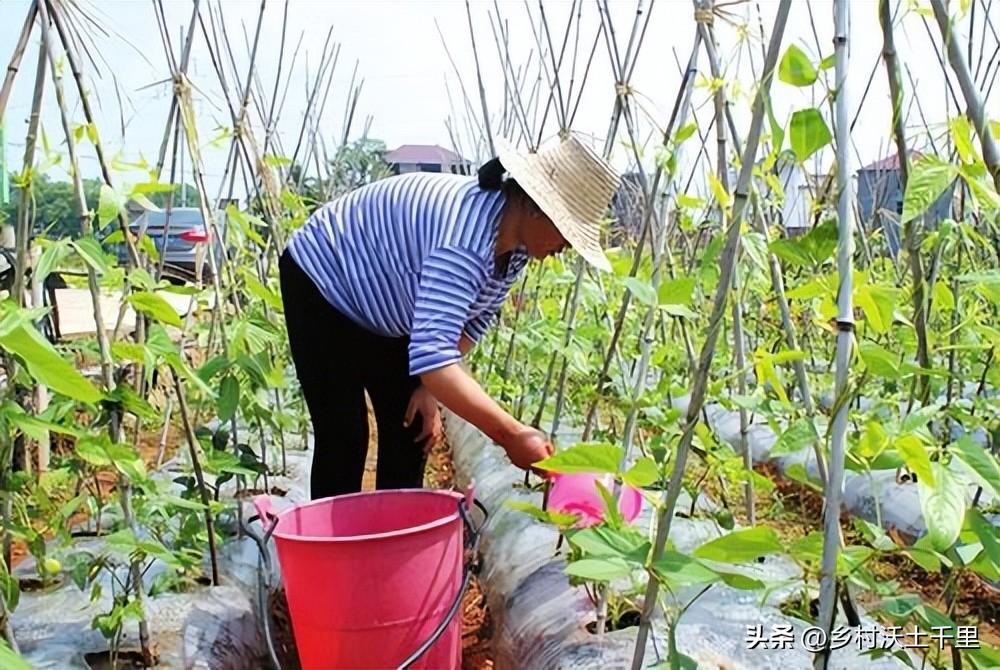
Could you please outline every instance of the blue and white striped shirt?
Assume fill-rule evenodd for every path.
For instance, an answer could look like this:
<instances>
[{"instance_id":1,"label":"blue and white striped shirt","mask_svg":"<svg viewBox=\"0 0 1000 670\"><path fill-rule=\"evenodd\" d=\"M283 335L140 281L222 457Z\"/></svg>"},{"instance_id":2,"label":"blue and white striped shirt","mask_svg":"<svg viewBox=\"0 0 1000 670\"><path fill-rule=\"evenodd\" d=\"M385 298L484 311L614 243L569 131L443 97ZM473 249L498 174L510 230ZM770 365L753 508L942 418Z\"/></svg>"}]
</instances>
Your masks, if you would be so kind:
<instances>
[{"instance_id":1,"label":"blue and white striped shirt","mask_svg":"<svg viewBox=\"0 0 1000 670\"><path fill-rule=\"evenodd\" d=\"M522 247L512 252L504 272L495 272L495 243L504 202L502 192L481 190L475 177L448 174L412 173L380 180L349 193L317 210L288 242L291 255L324 296L340 312L368 330L384 336L397 337L409 335L409 374L418 375L450 364L462 358L457 346L462 333L477 342L495 319L513 283L528 259Z\"/></svg>"}]
</instances>

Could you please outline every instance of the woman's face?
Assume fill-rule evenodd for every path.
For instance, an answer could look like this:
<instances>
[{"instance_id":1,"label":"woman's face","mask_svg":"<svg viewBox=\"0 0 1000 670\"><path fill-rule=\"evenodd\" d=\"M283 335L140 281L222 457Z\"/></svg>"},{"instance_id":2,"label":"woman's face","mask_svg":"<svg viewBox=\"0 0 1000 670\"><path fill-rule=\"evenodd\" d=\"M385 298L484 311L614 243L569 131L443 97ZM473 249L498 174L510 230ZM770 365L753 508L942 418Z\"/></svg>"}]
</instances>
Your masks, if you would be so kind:
<instances>
[{"instance_id":1,"label":"woman's face","mask_svg":"<svg viewBox=\"0 0 1000 670\"><path fill-rule=\"evenodd\" d=\"M530 257L537 259L542 259L560 252L570 245L549 218L536 207L530 206L521 221L521 241Z\"/></svg>"}]
</instances>

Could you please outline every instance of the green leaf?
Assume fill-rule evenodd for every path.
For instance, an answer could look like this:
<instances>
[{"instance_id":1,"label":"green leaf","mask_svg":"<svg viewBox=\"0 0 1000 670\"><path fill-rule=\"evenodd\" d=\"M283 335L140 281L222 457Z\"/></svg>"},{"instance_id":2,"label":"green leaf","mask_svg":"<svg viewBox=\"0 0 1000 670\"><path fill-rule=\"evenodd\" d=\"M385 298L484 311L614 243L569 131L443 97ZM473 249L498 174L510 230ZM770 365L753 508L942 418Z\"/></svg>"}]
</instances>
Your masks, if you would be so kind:
<instances>
[{"instance_id":1,"label":"green leaf","mask_svg":"<svg viewBox=\"0 0 1000 670\"><path fill-rule=\"evenodd\" d=\"M967 519L971 528L982 545L984 551L991 562L996 566L1000 566L1000 540L997 529L991 522L986 519L978 509L970 508L967 513Z\"/></svg>"},{"instance_id":2,"label":"green leaf","mask_svg":"<svg viewBox=\"0 0 1000 670\"><path fill-rule=\"evenodd\" d=\"M960 158L963 163L974 163L978 160L972 141L972 128L966 116L959 116L949 120L949 124L954 142L955 148Z\"/></svg>"},{"instance_id":3,"label":"green leaf","mask_svg":"<svg viewBox=\"0 0 1000 670\"><path fill-rule=\"evenodd\" d=\"M107 466L111 464L111 460L100 440L96 440L92 438L86 437L77 442L75 446L75 451L78 457L90 464L99 467Z\"/></svg>"},{"instance_id":4,"label":"green leaf","mask_svg":"<svg viewBox=\"0 0 1000 670\"><path fill-rule=\"evenodd\" d=\"M781 434L770 452L770 457L774 457L794 453L810 447L819 441L819 435L812 420L807 418L800 418L788 426Z\"/></svg>"},{"instance_id":5,"label":"green leaf","mask_svg":"<svg viewBox=\"0 0 1000 670\"><path fill-rule=\"evenodd\" d=\"M160 322L180 328L183 324L180 317L171 304L158 294L146 291L132 293L127 300L135 309Z\"/></svg>"},{"instance_id":6,"label":"green leaf","mask_svg":"<svg viewBox=\"0 0 1000 670\"><path fill-rule=\"evenodd\" d=\"M226 356L219 355L209 360L198 369L197 375L205 382L209 382L219 373L226 370L230 367L230 362Z\"/></svg>"},{"instance_id":7,"label":"green leaf","mask_svg":"<svg viewBox=\"0 0 1000 670\"><path fill-rule=\"evenodd\" d=\"M81 402L94 403L102 398L101 392L95 387L69 362L32 326L21 326L14 329L0 337L0 346L22 359L34 379L55 391Z\"/></svg>"},{"instance_id":8,"label":"green leaf","mask_svg":"<svg viewBox=\"0 0 1000 670\"><path fill-rule=\"evenodd\" d=\"M63 238L53 241L47 240L34 272L40 282L50 275L71 252L70 241L68 238Z\"/></svg>"},{"instance_id":9,"label":"green leaf","mask_svg":"<svg viewBox=\"0 0 1000 670\"><path fill-rule=\"evenodd\" d=\"M732 205L732 197L718 178L711 171L708 175L709 185L714 197L720 208L727 209Z\"/></svg>"},{"instance_id":10,"label":"green leaf","mask_svg":"<svg viewBox=\"0 0 1000 670\"><path fill-rule=\"evenodd\" d=\"M48 432L72 436L79 438L85 433L82 429L72 426L67 426L42 419L24 412L8 411L7 416L11 423L29 437L36 440L42 440L46 438Z\"/></svg>"},{"instance_id":11,"label":"green leaf","mask_svg":"<svg viewBox=\"0 0 1000 670\"><path fill-rule=\"evenodd\" d=\"M205 507L202 503L171 494L159 493L158 496L159 500L168 505L181 509L198 512L204 511Z\"/></svg>"},{"instance_id":12,"label":"green leaf","mask_svg":"<svg viewBox=\"0 0 1000 670\"><path fill-rule=\"evenodd\" d=\"M764 98L765 109L767 113L772 139L772 154L776 156L782 149L785 134L784 125L779 124L773 112L770 96L765 95Z\"/></svg>"},{"instance_id":13,"label":"green leaf","mask_svg":"<svg viewBox=\"0 0 1000 670\"><path fill-rule=\"evenodd\" d=\"M28 663L18 654L11 649L5 641L0 640L0 666L6 670L32 670L32 666Z\"/></svg>"},{"instance_id":14,"label":"green leaf","mask_svg":"<svg viewBox=\"0 0 1000 670\"><path fill-rule=\"evenodd\" d=\"M811 86L817 80L817 72L806 54L795 45L790 45L787 49L779 64L779 70L778 74L781 81L797 87Z\"/></svg>"},{"instance_id":15,"label":"green leaf","mask_svg":"<svg viewBox=\"0 0 1000 670\"><path fill-rule=\"evenodd\" d=\"M924 427L938 416L941 409L941 405L936 403L922 407L913 411L904 418L901 425L901 429L905 432L916 431Z\"/></svg>"},{"instance_id":16,"label":"green leaf","mask_svg":"<svg viewBox=\"0 0 1000 670\"><path fill-rule=\"evenodd\" d=\"M652 484L658 480L660 476L656 462L651 457L644 457L636 462L623 476L625 483L637 488L641 488Z\"/></svg>"},{"instance_id":17,"label":"green leaf","mask_svg":"<svg viewBox=\"0 0 1000 670\"><path fill-rule=\"evenodd\" d=\"M178 192L179 188L176 184L157 182L136 183L132 188L132 195L139 194L162 193Z\"/></svg>"},{"instance_id":18,"label":"green leaf","mask_svg":"<svg viewBox=\"0 0 1000 670\"><path fill-rule=\"evenodd\" d=\"M986 448L975 443L968 435L963 435L954 443L956 453L960 459L988 483L993 490L994 494L1000 496L1000 468L995 457Z\"/></svg>"},{"instance_id":19,"label":"green leaf","mask_svg":"<svg viewBox=\"0 0 1000 670\"><path fill-rule=\"evenodd\" d=\"M916 474L919 482L925 482L929 486L934 486L934 474L927 451L922 441L915 435L910 432L899 437L894 441L893 446L903 459L910 471Z\"/></svg>"},{"instance_id":20,"label":"green leaf","mask_svg":"<svg viewBox=\"0 0 1000 670\"><path fill-rule=\"evenodd\" d=\"M590 557L617 557L640 564L644 564L651 545L645 534L634 527L626 526L620 529L615 529L605 526L595 526L586 529L571 531L566 534L567 540Z\"/></svg>"},{"instance_id":21,"label":"green leaf","mask_svg":"<svg viewBox=\"0 0 1000 670\"><path fill-rule=\"evenodd\" d=\"M102 184L100 190L98 208L98 228L102 229L110 222L117 218L120 212L124 210L126 203L126 199L122 194L118 193L106 184Z\"/></svg>"},{"instance_id":22,"label":"green leaf","mask_svg":"<svg viewBox=\"0 0 1000 670\"><path fill-rule=\"evenodd\" d=\"M690 305L692 300L696 281L693 277L680 277L675 279L661 281L658 291L658 300L660 305Z\"/></svg>"},{"instance_id":23,"label":"green leaf","mask_svg":"<svg viewBox=\"0 0 1000 670\"><path fill-rule=\"evenodd\" d=\"M861 343L859 352L862 360L871 373L879 377L890 379L894 379L899 378L898 357L890 352L880 345L869 341L865 341Z\"/></svg>"},{"instance_id":24,"label":"green leaf","mask_svg":"<svg viewBox=\"0 0 1000 670\"><path fill-rule=\"evenodd\" d=\"M881 424L877 422L873 421L867 424L864 432L856 450L859 456L869 460L876 458L879 454L887 448L889 443L888 436Z\"/></svg>"},{"instance_id":25,"label":"green leaf","mask_svg":"<svg viewBox=\"0 0 1000 670\"><path fill-rule=\"evenodd\" d=\"M745 253L750 260L763 272L768 271L768 263L767 259L768 247L766 238L758 232L751 232L743 234L741 242Z\"/></svg>"},{"instance_id":26,"label":"green leaf","mask_svg":"<svg viewBox=\"0 0 1000 670\"><path fill-rule=\"evenodd\" d=\"M764 588L765 584L759 580L737 573L718 572L718 574L724 583L733 588L741 590L745 590L756 591Z\"/></svg>"},{"instance_id":27,"label":"green leaf","mask_svg":"<svg viewBox=\"0 0 1000 670\"><path fill-rule=\"evenodd\" d=\"M825 70L831 69L835 66L836 62L836 54L832 54L822 59L819 65L820 69Z\"/></svg>"},{"instance_id":28,"label":"green leaf","mask_svg":"<svg viewBox=\"0 0 1000 670\"><path fill-rule=\"evenodd\" d=\"M805 161L817 151L829 144L832 139L832 135L820 112L815 107L794 112L790 121L789 136L792 149L799 161Z\"/></svg>"},{"instance_id":29,"label":"green leaf","mask_svg":"<svg viewBox=\"0 0 1000 670\"><path fill-rule=\"evenodd\" d=\"M810 564L819 565L823 558L823 534L818 531L814 530L807 535L795 541L789 549L789 553L796 562Z\"/></svg>"},{"instance_id":30,"label":"green leaf","mask_svg":"<svg viewBox=\"0 0 1000 670\"><path fill-rule=\"evenodd\" d=\"M683 208L703 208L706 204L706 200L692 196L680 192L675 198L678 207Z\"/></svg>"},{"instance_id":31,"label":"green leaf","mask_svg":"<svg viewBox=\"0 0 1000 670\"><path fill-rule=\"evenodd\" d=\"M995 210L1000 209L1000 194L998 194L992 184L987 184L980 178L974 175L965 167L960 167L959 173L967 185L968 185L977 205L982 208L989 210Z\"/></svg>"},{"instance_id":32,"label":"green leaf","mask_svg":"<svg viewBox=\"0 0 1000 670\"><path fill-rule=\"evenodd\" d=\"M657 301L657 294L649 283L634 277L628 277L623 280L624 284L636 299L643 304L647 306L654 306Z\"/></svg>"},{"instance_id":33,"label":"green leaf","mask_svg":"<svg viewBox=\"0 0 1000 670\"><path fill-rule=\"evenodd\" d=\"M697 314L688 307L684 305L670 304L661 305L661 310L672 316L685 318L691 320L697 319Z\"/></svg>"},{"instance_id":34,"label":"green leaf","mask_svg":"<svg viewBox=\"0 0 1000 670\"><path fill-rule=\"evenodd\" d=\"M736 530L699 546L693 553L698 558L729 563L746 563L754 560L761 556L779 552L783 550L778 533L772 528L760 526L747 529Z\"/></svg>"},{"instance_id":35,"label":"green leaf","mask_svg":"<svg viewBox=\"0 0 1000 670\"><path fill-rule=\"evenodd\" d=\"M100 242L94 236L88 236L72 241L71 244L80 257L99 275L103 275L110 270L111 266Z\"/></svg>"},{"instance_id":36,"label":"green leaf","mask_svg":"<svg viewBox=\"0 0 1000 670\"><path fill-rule=\"evenodd\" d=\"M116 468L132 480L137 481L144 479L146 475L146 470L144 462L130 446L121 443L115 444L105 445L105 449L109 457Z\"/></svg>"},{"instance_id":37,"label":"green leaf","mask_svg":"<svg viewBox=\"0 0 1000 670\"><path fill-rule=\"evenodd\" d=\"M566 449L558 451L550 457L535 464L537 468L559 473L617 473L624 451L619 447L614 445L601 443L581 443Z\"/></svg>"},{"instance_id":38,"label":"green leaf","mask_svg":"<svg viewBox=\"0 0 1000 670\"><path fill-rule=\"evenodd\" d=\"M6 603L8 612L16 609L19 602L20 594L19 581L8 572L5 562L0 561L0 595Z\"/></svg>"},{"instance_id":39,"label":"green leaf","mask_svg":"<svg viewBox=\"0 0 1000 670\"><path fill-rule=\"evenodd\" d=\"M144 363L146 349L143 345L132 342L119 341L112 344L111 350L115 359L138 363Z\"/></svg>"},{"instance_id":40,"label":"green leaf","mask_svg":"<svg viewBox=\"0 0 1000 670\"><path fill-rule=\"evenodd\" d=\"M864 312L866 320L876 333L883 334L889 331L892 325L896 306L900 291L891 286L877 285L861 285L854 291L854 298L857 304Z\"/></svg>"},{"instance_id":41,"label":"green leaf","mask_svg":"<svg viewBox=\"0 0 1000 670\"><path fill-rule=\"evenodd\" d=\"M535 505L524 501L507 501L506 506L515 510L526 513L538 520L544 523L548 523L563 528L567 528L571 527L577 523L578 519L577 515L557 512L550 510L543 510Z\"/></svg>"},{"instance_id":42,"label":"green leaf","mask_svg":"<svg viewBox=\"0 0 1000 670\"><path fill-rule=\"evenodd\" d=\"M963 483L941 463L936 462L931 464L933 471L933 483L918 480L921 508L928 531L929 540L932 547L938 551L945 551L952 546L957 539L961 530L966 509L966 500Z\"/></svg>"},{"instance_id":43,"label":"green leaf","mask_svg":"<svg viewBox=\"0 0 1000 670\"><path fill-rule=\"evenodd\" d=\"M788 291L787 296L790 300L810 300L822 297L834 298L836 289L830 285L830 276L822 276L815 279Z\"/></svg>"},{"instance_id":44,"label":"green leaf","mask_svg":"<svg viewBox=\"0 0 1000 670\"><path fill-rule=\"evenodd\" d=\"M805 267L809 266L814 262L806 247L802 242L800 238L780 238L773 241L769 244L769 251L780 259L794 265Z\"/></svg>"},{"instance_id":45,"label":"green leaf","mask_svg":"<svg viewBox=\"0 0 1000 670\"><path fill-rule=\"evenodd\" d=\"M566 574L590 581L604 582L626 577L630 574L632 569L628 563L620 558L609 557L609 558L582 559L569 563L565 570Z\"/></svg>"},{"instance_id":46,"label":"green leaf","mask_svg":"<svg viewBox=\"0 0 1000 670\"><path fill-rule=\"evenodd\" d=\"M988 670L1000 667L1000 649L987 644L977 648L962 649L962 655L963 659L971 661L973 670ZM1000 134L1000 129L994 131L995 134Z\"/></svg>"},{"instance_id":47,"label":"green leaf","mask_svg":"<svg viewBox=\"0 0 1000 670\"><path fill-rule=\"evenodd\" d=\"M234 416L239 403L240 390L239 381L233 375L227 375L222 380L220 386L217 404L218 410L218 417L223 423L227 422Z\"/></svg>"},{"instance_id":48,"label":"green leaf","mask_svg":"<svg viewBox=\"0 0 1000 670\"><path fill-rule=\"evenodd\" d=\"M673 142L675 146L679 145L692 136L697 129L697 124L693 121L688 123L677 131L673 139Z\"/></svg>"},{"instance_id":49,"label":"green leaf","mask_svg":"<svg viewBox=\"0 0 1000 670\"><path fill-rule=\"evenodd\" d=\"M696 584L710 584L718 581L720 577L718 573L690 556L674 551L667 550L663 552L662 556L652 564L651 568L654 575L658 580L674 589Z\"/></svg>"},{"instance_id":50,"label":"green leaf","mask_svg":"<svg viewBox=\"0 0 1000 670\"><path fill-rule=\"evenodd\" d=\"M264 285L248 270L244 270L243 275L247 290L252 296L262 300L277 311L283 311L283 304L279 295Z\"/></svg>"},{"instance_id":51,"label":"green leaf","mask_svg":"<svg viewBox=\"0 0 1000 670\"><path fill-rule=\"evenodd\" d=\"M901 222L906 223L924 213L941 195L956 178L958 171L955 166L935 156L925 156L911 164L908 182L904 196L903 207Z\"/></svg>"},{"instance_id":52,"label":"green leaf","mask_svg":"<svg viewBox=\"0 0 1000 670\"><path fill-rule=\"evenodd\" d=\"M14 302L9 298L0 302L0 337L1 338L20 328L25 327L32 328L35 321L47 312L48 310L44 308L38 309L27 309L16 306Z\"/></svg>"}]
</instances>

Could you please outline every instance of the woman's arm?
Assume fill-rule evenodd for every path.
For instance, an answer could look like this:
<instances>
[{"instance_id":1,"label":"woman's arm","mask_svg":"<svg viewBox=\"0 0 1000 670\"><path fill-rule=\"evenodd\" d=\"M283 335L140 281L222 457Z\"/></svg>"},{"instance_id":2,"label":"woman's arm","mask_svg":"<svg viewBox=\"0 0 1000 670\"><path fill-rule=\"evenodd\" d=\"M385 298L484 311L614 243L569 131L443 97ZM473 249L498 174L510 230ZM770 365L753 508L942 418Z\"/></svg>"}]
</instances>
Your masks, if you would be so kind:
<instances>
[{"instance_id":1,"label":"woman's arm","mask_svg":"<svg viewBox=\"0 0 1000 670\"><path fill-rule=\"evenodd\" d=\"M459 416L477 427L492 440L504 448L512 462L525 470L552 454L553 448L544 434L521 423L502 409L459 364L454 363L420 375L422 383L439 402Z\"/></svg>"}]
</instances>

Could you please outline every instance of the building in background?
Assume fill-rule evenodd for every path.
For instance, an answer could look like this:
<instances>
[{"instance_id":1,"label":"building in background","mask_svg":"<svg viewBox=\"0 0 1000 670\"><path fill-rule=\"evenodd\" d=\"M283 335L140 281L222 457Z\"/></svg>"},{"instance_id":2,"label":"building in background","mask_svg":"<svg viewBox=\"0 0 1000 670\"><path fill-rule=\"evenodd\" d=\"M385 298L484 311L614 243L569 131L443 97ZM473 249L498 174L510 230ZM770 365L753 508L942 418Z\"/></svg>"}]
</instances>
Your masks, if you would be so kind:
<instances>
[{"instance_id":1,"label":"building in background","mask_svg":"<svg viewBox=\"0 0 1000 670\"><path fill-rule=\"evenodd\" d=\"M890 253L895 256L900 246L900 217L903 207L904 196L899 177L899 160L898 153L865 166L857 171L857 211L859 223L867 230L882 230L888 244ZM928 210L924 218L926 227L933 228L937 222L950 216L954 187L952 183ZM910 153L910 164L921 158L921 153L914 151Z\"/></svg>"},{"instance_id":2,"label":"building in background","mask_svg":"<svg viewBox=\"0 0 1000 670\"><path fill-rule=\"evenodd\" d=\"M405 144L385 154L383 158L395 175L413 172L436 172L468 175L472 173L472 164L461 156L450 150L437 145Z\"/></svg>"},{"instance_id":3,"label":"building in background","mask_svg":"<svg viewBox=\"0 0 1000 670\"><path fill-rule=\"evenodd\" d=\"M755 185L768 209L767 220L780 227L788 238L804 234L811 228L814 222L812 218L813 192L809 176L800 162L796 161L792 152L784 151L777 157L766 178L759 175L754 177ZM734 192L739 176L739 171L730 166L729 177L730 192ZM757 164L762 168L764 160Z\"/></svg>"}]
</instances>

